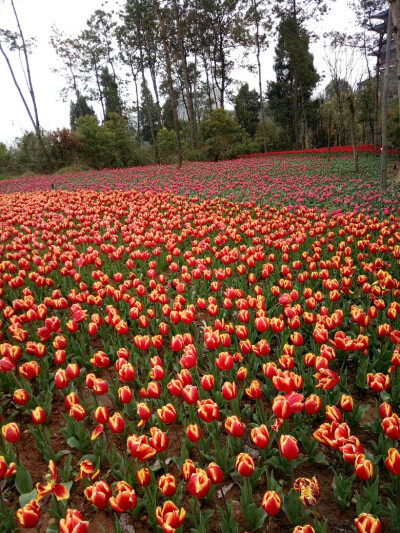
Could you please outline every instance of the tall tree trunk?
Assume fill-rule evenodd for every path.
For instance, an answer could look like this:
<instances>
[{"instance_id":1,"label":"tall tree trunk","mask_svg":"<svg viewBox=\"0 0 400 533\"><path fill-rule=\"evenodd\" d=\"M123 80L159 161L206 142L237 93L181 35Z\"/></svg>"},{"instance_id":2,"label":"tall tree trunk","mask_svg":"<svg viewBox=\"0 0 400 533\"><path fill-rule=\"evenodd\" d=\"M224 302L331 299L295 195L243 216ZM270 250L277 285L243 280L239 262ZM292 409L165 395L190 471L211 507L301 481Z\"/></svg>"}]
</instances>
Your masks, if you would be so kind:
<instances>
[{"instance_id":1,"label":"tall tree trunk","mask_svg":"<svg viewBox=\"0 0 400 533\"><path fill-rule=\"evenodd\" d=\"M383 34L380 34L378 44L377 57L375 69L374 97L374 121L373 119L374 129L374 147L377 151L379 147L379 92L380 70L380 61L383 43Z\"/></svg>"},{"instance_id":2,"label":"tall tree trunk","mask_svg":"<svg viewBox=\"0 0 400 533\"><path fill-rule=\"evenodd\" d=\"M156 102L156 105L157 115L160 128L163 124L161 107L160 103L159 94L155 69L155 63L151 57L149 50L147 53L148 55L148 63L151 76L154 93Z\"/></svg>"},{"instance_id":3,"label":"tall tree trunk","mask_svg":"<svg viewBox=\"0 0 400 533\"><path fill-rule=\"evenodd\" d=\"M97 88L99 93L99 97L103 115L103 121L107 120L106 119L106 114L104 100L103 91L101 85L100 78L100 74L98 70L97 64L94 64L94 69L96 81Z\"/></svg>"},{"instance_id":4,"label":"tall tree trunk","mask_svg":"<svg viewBox=\"0 0 400 533\"><path fill-rule=\"evenodd\" d=\"M154 124L149 101L147 90L144 90L144 96L145 104L149 122L150 130L151 137L153 146L154 147L155 157L157 164L160 162L158 148L157 139L155 133ZM142 43L139 36L138 49L139 47L140 64L140 68L142 79L143 87L146 88L146 81L144 67ZM138 34L140 37L140 30Z\"/></svg>"},{"instance_id":5,"label":"tall tree trunk","mask_svg":"<svg viewBox=\"0 0 400 533\"><path fill-rule=\"evenodd\" d=\"M191 129L191 142L193 149L197 148L197 122L193 102L188 72L186 55L182 25L178 8L177 1L173 0L174 10L174 14L177 26L178 39L181 64L185 88L188 114L189 121Z\"/></svg>"},{"instance_id":6,"label":"tall tree trunk","mask_svg":"<svg viewBox=\"0 0 400 533\"><path fill-rule=\"evenodd\" d=\"M262 125L263 145L264 152L267 152L266 134L265 115L263 98L262 81L260 55L261 49L260 51L259 26L259 22L257 18L256 23L256 47L257 51L256 54L258 71L259 93L260 103L261 121Z\"/></svg>"},{"instance_id":7,"label":"tall tree trunk","mask_svg":"<svg viewBox=\"0 0 400 533\"><path fill-rule=\"evenodd\" d=\"M297 151L300 147L299 130L298 107L298 90L297 79L295 75L293 82L293 105L294 121L295 143L295 147Z\"/></svg>"},{"instance_id":8,"label":"tall tree trunk","mask_svg":"<svg viewBox=\"0 0 400 533\"><path fill-rule=\"evenodd\" d=\"M328 162L330 162L331 158L331 117L329 114L328 121L328 158Z\"/></svg>"},{"instance_id":9,"label":"tall tree trunk","mask_svg":"<svg viewBox=\"0 0 400 533\"><path fill-rule=\"evenodd\" d=\"M302 90L302 86L300 81L299 86L300 95L301 107L302 115L304 127L304 146L307 150L308 149L310 148L310 144L309 131L306 112L305 106L304 95Z\"/></svg>"},{"instance_id":10,"label":"tall tree trunk","mask_svg":"<svg viewBox=\"0 0 400 533\"><path fill-rule=\"evenodd\" d=\"M55 169L43 139L41 129L35 95L32 80L27 46L17 12L13 0L11 0L11 3L18 28L19 35L22 42L22 47L25 63L25 69L24 73L26 78L29 93L33 111L32 112L17 80L12 66L7 54L0 43L0 51L5 59L15 86L18 92L32 124L40 145L47 164L50 170Z\"/></svg>"},{"instance_id":11,"label":"tall tree trunk","mask_svg":"<svg viewBox=\"0 0 400 533\"><path fill-rule=\"evenodd\" d=\"M182 147L179 126L179 122L177 110L177 105L173 83L171 62L167 37L166 25L159 7L157 0L153 0L153 6L159 21L161 29L167 74L170 96L173 112L174 123L178 153L178 168L181 168L183 159L182 151Z\"/></svg>"},{"instance_id":12,"label":"tall tree trunk","mask_svg":"<svg viewBox=\"0 0 400 533\"><path fill-rule=\"evenodd\" d=\"M212 102L211 87L209 77L209 71L206 57L204 55L203 57L203 61L204 69L206 77L206 87L208 99L209 111L210 113L212 110Z\"/></svg>"},{"instance_id":13,"label":"tall tree trunk","mask_svg":"<svg viewBox=\"0 0 400 533\"><path fill-rule=\"evenodd\" d=\"M380 178L380 188L384 193L387 189L387 136L388 100L388 91L390 63L390 45L393 31L392 10L389 8L387 32L387 47L385 67L382 96L382 140Z\"/></svg>"},{"instance_id":14,"label":"tall tree trunk","mask_svg":"<svg viewBox=\"0 0 400 533\"><path fill-rule=\"evenodd\" d=\"M136 104L137 124L137 137L139 149L141 146L141 140L140 119L140 111L138 87L137 78L137 72L134 73L132 68L132 73L134 81L136 98Z\"/></svg>"},{"instance_id":15,"label":"tall tree trunk","mask_svg":"<svg viewBox=\"0 0 400 533\"><path fill-rule=\"evenodd\" d=\"M353 149L354 167L355 172L358 173L359 169L358 160L358 156L356 138L356 128L355 111L354 98L354 94L352 91L347 97L350 115L350 130Z\"/></svg>"},{"instance_id":16,"label":"tall tree trunk","mask_svg":"<svg viewBox=\"0 0 400 533\"><path fill-rule=\"evenodd\" d=\"M389 11L390 11L392 15L393 31L395 39L396 49L396 55L397 77L398 98L399 110L399 125L400 123L400 0L391 0ZM388 38L386 42L390 42Z\"/></svg>"}]
</instances>

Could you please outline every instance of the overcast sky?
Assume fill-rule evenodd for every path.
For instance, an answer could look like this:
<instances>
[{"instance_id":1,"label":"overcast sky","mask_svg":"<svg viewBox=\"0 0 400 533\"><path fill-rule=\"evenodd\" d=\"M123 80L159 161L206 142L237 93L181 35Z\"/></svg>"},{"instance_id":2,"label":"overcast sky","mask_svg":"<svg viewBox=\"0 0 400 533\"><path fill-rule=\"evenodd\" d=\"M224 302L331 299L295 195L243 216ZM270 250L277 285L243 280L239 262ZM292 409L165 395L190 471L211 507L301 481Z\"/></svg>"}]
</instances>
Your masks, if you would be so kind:
<instances>
[{"instance_id":1,"label":"overcast sky","mask_svg":"<svg viewBox=\"0 0 400 533\"><path fill-rule=\"evenodd\" d=\"M51 27L54 25L69 35L76 36L85 26L87 20L96 9L101 8L102 3L98 0L70 0L66 1L48 0L14 0L25 37L35 37L38 44L30 58L33 82L37 100L40 120L43 128L49 130L69 126L69 103L63 103L59 94L64 82L62 77L50 70L59 65L57 57L50 44ZM14 86L4 58L0 55L0 142L10 143L14 138L22 135L24 131L33 129L21 100ZM318 26L314 25L313 30L321 34L329 30L352 31L354 27L354 17L345 0L331 0L331 13ZM15 30L15 21L10 5L10 0L5 0L0 5L0 27ZM267 81L275 79L273 70L274 50L273 45L263 55L263 83L265 88ZM311 46L311 50L314 55L316 68L321 75L327 70L324 54L323 40ZM234 72L234 78L248 82L252 89L258 87L256 76L242 70ZM108 0L106 10L122 4L124 0ZM11 55L14 64L17 56Z\"/></svg>"}]
</instances>

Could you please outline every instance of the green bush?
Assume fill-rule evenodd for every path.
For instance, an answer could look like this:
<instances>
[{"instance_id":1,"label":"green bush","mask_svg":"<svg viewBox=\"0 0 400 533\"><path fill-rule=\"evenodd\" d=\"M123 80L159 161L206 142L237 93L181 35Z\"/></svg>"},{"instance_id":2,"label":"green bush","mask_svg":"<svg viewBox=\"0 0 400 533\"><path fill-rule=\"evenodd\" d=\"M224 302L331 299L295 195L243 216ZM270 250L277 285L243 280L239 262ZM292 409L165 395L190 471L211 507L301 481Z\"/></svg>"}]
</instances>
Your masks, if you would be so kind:
<instances>
[{"instance_id":1,"label":"green bush","mask_svg":"<svg viewBox=\"0 0 400 533\"><path fill-rule=\"evenodd\" d=\"M234 117L224 109L215 109L210 113L209 117L204 120L201 125L201 133L204 144L204 148L207 158L215 161L230 158L235 151L237 154L238 147L243 143L249 139L249 137L245 130L239 124Z\"/></svg>"}]
</instances>

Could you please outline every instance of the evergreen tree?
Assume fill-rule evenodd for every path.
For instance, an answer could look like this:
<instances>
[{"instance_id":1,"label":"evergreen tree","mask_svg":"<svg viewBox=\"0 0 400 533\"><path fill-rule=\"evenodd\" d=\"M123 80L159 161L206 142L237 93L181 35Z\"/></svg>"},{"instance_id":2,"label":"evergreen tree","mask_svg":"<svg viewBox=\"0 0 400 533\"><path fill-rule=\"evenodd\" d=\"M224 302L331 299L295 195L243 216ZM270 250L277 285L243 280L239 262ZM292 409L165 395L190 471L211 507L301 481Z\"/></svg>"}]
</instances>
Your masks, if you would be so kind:
<instances>
[{"instance_id":1,"label":"evergreen tree","mask_svg":"<svg viewBox=\"0 0 400 533\"><path fill-rule=\"evenodd\" d=\"M154 127L154 135L156 136L159 129L157 120L158 114L156 106L152 94L147 85L146 80L141 86L142 100L143 104L140 108L139 116L140 118L140 127L142 136L142 140L145 142L153 143L154 141L151 128Z\"/></svg>"},{"instance_id":2,"label":"evergreen tree","mask_svg":"<svg viewBox=\"0 0 400 533\"><path fill-rule=\"evenodd\" d=\"M123 107L121 99L119 95L117 83L114 78L110 73L107 67L102 69L101 76L101 82L105 105L105 116L106 120L108 120L110 113L116 113L122 116L122 111Z\"/></svg>"},{"instance_id":3,"label":"evergreen tree","mask_svg":"<svg viewBox=\"0 0 400 533\"><path fill-rule=\"evenodd\" d=\"M249 134L252 138L256 132L259 121L259 113L260 109L259 104L259 96L256 90L249 90L248 82L241 86L235 100L235 113L238 121Z\"/></svg>"},{"instance_id":4,"label":"evergreen tree","mask_svg":"<svg viewBox=\"0 0 400 533\"><path fill-rule=\"evenodd\" d=\"M320 78L313 64L313 56L309 51L309 34L292 13L284 13L278 28L278 41L275 51L276 55L274 67L277 80L269 84L268 92L269 106L275 120L282 126L293 130L292 137L296 148L309 147L310 143L309 120L309 104L312 92Z\"/></svg>"},{"instance_id":5,"label":"evergreen tree","mask_svg":"<svg viewBox=\"0 0 400 533\"><path fill-rule=\"evenodd\" d=\"M77 99L75 102L73 101L70 102L70 125L71 129L76 131L78 125L77 123L77 119L82 116L92 115L92 116L96 115L91 105L89 105L85 96L79 94Z\"/></svg>"}]
</instances>

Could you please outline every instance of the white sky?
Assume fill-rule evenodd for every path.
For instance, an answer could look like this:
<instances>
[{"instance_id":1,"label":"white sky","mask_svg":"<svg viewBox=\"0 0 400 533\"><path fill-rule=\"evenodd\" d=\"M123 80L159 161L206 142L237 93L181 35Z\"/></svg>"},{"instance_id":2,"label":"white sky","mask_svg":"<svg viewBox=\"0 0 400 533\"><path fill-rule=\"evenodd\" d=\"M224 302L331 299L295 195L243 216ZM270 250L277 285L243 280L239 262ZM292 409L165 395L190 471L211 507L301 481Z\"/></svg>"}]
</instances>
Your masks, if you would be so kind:
<instances>
[{"instance_id":1,"label":"white sky","mask_svg":"<svg viewBox=\"0 0 400 533\"><path fill-rule=\"evenodd\" d=\"M60 91L63 86L63 78L50 70L60 65L50 43L51 27L55 25L68 35L75 36L85 27L87 20L94 11L102 7L100 0L14 0L25 37L37 37L37 46L30 57L32 77L37 100L40 121L44 129L49 130L69 126L69 102L63 103L60 97ZM2 55L0 57L0 142L10 143L14 138L22 135L24 131L33 129L25 109L12 81L9 71ZM330 13L319 26L310 22L310 28L320 34L328 30L350 31L354 30L354 17L345 0L332 0ZM266 87L266 82L275 79L273 68L274 54L274 44L263 54L263 86ZM4 0L4 3L0 2L0 27L14 30L16 28L9 0ZM323 40L310 47L319 74L323 74L326 69L324 58ZM242 70L236 70L233 78L249 82L250 88L258 88L257 76ZM109 0L105 7L106 11L123 3L123 0ZM16 54L11 54L14 65L17 58ZM322 85L326 85L326 80Z\"/></svg>"}]
</instances>

